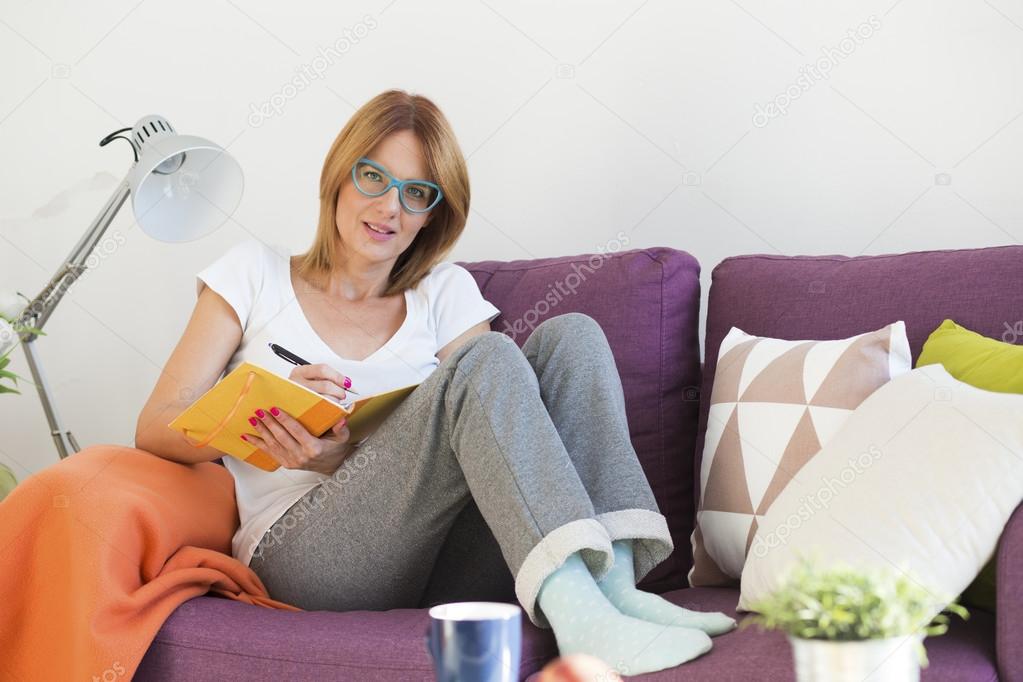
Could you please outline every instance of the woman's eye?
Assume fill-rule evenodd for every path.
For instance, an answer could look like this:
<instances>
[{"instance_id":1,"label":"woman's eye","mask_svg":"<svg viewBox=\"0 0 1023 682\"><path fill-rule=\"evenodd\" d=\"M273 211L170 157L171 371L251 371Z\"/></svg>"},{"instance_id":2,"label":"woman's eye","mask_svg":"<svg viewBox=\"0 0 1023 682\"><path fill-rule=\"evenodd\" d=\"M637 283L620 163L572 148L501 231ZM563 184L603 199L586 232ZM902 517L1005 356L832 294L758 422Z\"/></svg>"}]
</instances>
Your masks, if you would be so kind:
<instances>
[{"instance_id":1,"label":"woman's eye","mask_svg":"<svg viewBox=\"0 0 1023 682\"><path fill-rule=\"evenodd\" d=\"M379 173L377 173L374 171L365 171L364 176L368 179L374 181L378 181L382 179Z\"/></svg>"},{"instance_id":2,"label":"woman's eye","mask_svg":"<svg viewBox=\"0 0 1023 682\"><path fill-rule=\"evenodd\" d=\"M410 195L416 198L422 198L424 195L423 191L417 187L411 187L407 190Z\"/></svg>"}]
</instances>

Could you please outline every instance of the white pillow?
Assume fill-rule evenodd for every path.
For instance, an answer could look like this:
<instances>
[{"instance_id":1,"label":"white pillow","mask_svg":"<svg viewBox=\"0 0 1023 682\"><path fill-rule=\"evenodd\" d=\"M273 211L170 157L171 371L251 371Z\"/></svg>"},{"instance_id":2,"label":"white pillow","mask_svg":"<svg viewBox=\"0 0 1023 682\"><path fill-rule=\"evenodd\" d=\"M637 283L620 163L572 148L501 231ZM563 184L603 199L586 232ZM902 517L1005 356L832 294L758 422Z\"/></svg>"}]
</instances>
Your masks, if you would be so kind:
<instances>
[{"instance_id":1,"label":"white pillow","mask_svg":"<svg viewBox=\"0 0 1023 682\"><path fill-rule=\"evenodd\" d=\"M688 576L691 586L734 585L740 577L754 533L776 496L831 437L860 403L884 383L912 369L912 359L904 321L897 321L877 330L838 340L789 340L752 336L733 326L720 345L708 415L700 478L700 495L692 541L694 561Z\"/></svg>"},{"instance_id":2,"label":"white pillow","mask_svg":"<svg viewBox=\"0 0 1023 682\"><path fill-rule=\"evenodd\" d=\"M802 469L778 496L756 531L741 579L740 609L746 610L782 585L786 571L800 556L862 566L881 566L905 571L939 600L953 599L967 587L994 552L1004 526L1023 498L1023 395L985 391L956 380L940 365L929 365L894 378L861 403L835 435Z\"/></svg>"}]
</instances>

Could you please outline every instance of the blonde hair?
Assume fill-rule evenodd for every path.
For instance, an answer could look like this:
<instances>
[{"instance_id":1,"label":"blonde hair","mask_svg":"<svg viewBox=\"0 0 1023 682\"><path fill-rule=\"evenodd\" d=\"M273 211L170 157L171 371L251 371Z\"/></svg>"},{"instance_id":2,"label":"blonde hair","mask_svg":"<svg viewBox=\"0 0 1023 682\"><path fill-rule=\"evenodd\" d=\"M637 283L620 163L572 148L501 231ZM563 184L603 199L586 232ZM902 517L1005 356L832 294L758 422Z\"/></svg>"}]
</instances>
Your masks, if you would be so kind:
<instances>
[{"instance_id":1,"label":"blonde hair","mask_svg":"<svg viewBox=\"0 0 1023 682\"><path fill-rule=\"evenodd\" d=\"M333 270L340 241L336 223L336 211L339 192L345 182L351 182L351 167L391 133L409 130L415 134L421 144L430 178L442 188L443 199L431 212L431 217L412 243L398 258L391 272L384 296L400 293L417 285L435 264L441 261L458 240L466 223L470 201L470 190L466 163L451 126L437 106L428 98L398 90L388 90L374 97L357 111L338 134L325 159L320 180L320 214L314 242L309 250L299 256L298 272L309 281L319 281Z\"/></svg>"}]
</instances>

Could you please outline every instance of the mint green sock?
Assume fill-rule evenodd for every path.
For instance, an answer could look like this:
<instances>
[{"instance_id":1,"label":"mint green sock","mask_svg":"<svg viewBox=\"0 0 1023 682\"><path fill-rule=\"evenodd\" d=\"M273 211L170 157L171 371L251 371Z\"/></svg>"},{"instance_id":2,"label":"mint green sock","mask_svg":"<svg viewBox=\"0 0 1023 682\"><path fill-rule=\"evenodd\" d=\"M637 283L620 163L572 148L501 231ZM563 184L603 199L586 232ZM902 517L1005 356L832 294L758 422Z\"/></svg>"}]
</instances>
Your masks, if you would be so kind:
<instances>
[{"instance_id":1,"label":"mint green sock","mask_svg":"<svg viewBox=\"0 0 1023 682\"><path fill-rule=\"evenodd\" d=\"M699 629L712 636L728 632L736 627L735 620L720 612L700 612L688 610L673 604L660 596L636 589L635 584L633 549L632 540L617 540L612 543L615 556L613 567L598 584L599 588L612 604L623 614L653 623Z\"/></svg>"},{"instance_id":2,"label":"mint green sock","mask_svg":"<svg viewBox=\"0 0 1023 682\"><path fill-rule=\"evenodd\" d=\"M655 624L624 615L606 598L578 553L572 553L558 569L544 580L538 595L538 604L553 628L560 654L586 653L602 660L622 674L633 675L670 668L697 657L711 649L711 639L701 630Z\"/></svg>"}]
</instances>

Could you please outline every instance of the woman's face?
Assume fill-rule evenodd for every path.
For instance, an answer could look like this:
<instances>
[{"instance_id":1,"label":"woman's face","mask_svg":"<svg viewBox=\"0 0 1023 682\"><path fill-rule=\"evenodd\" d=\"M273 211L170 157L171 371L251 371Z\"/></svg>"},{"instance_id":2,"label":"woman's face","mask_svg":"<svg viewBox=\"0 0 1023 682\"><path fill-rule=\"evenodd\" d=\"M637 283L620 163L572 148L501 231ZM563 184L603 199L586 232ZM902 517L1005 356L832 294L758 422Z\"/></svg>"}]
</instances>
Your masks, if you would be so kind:
<instances>
[{"instance_id":1,"label":"woman's face","mask_svg":"<svg viewBox=\"0 0 1023 682\"><path fill-rule=\"evenodd\" d=\"M428 221L433 211L425 213L408 213L399 203L398 188L392 187L385 194L375 197L366 196L355 187L349 172L341 186L336 207L336 222L342 244L348 257L356 254L373 264L392 263L410 246L418 233ZM427 175L425 159L418 139L412 131L405 130L390 134L365 156L382 166L397 179L434 180ZM383 232L388 234L373 231L368 224Z\"/></svg>"}]
</instances>

